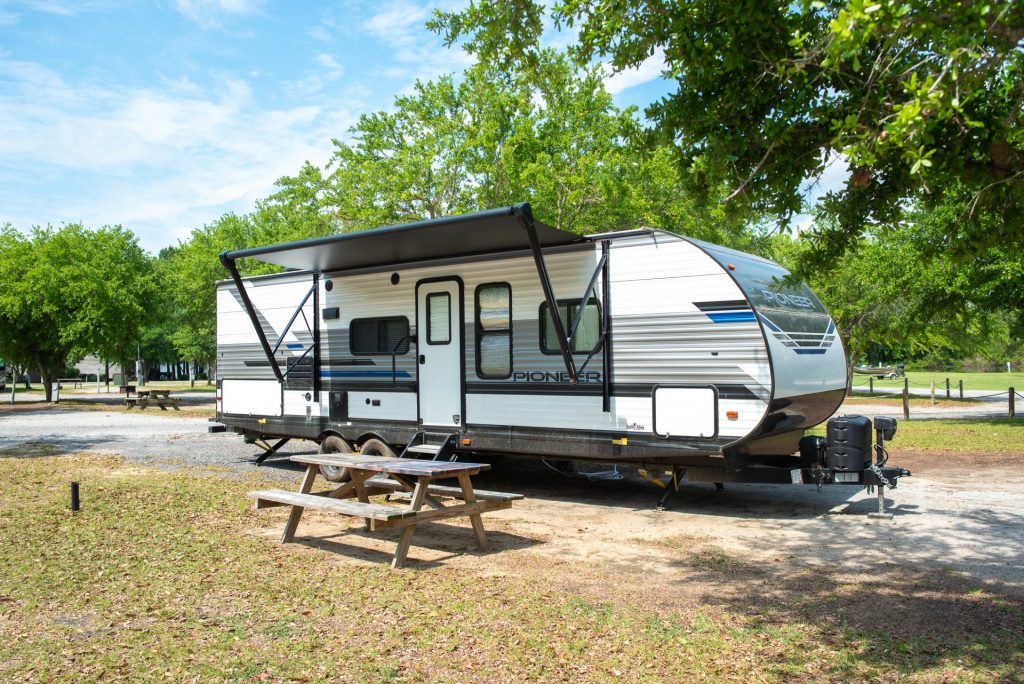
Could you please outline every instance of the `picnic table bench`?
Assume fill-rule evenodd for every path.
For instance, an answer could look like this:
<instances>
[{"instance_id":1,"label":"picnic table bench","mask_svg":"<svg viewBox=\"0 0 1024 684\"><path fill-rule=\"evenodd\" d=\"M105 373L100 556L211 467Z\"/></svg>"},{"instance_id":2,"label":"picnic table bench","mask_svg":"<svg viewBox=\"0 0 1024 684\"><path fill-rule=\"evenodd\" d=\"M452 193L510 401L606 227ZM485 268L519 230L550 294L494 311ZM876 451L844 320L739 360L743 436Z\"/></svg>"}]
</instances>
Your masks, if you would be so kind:
<instances>
[{"instance_id":1,"label":"picnic table bench","mask_svg":"<svg viewBox=\"0 0 1024 684\"><path fill-rule=\"evenodd\" d=\"M169 405L178 410L180 398L170 397L171 390L167 389L140 389L136 390L135 386L130 385L125 388L127 397L125 399L126 408L131 408L137 406L144 409L151 401L158 404L162 410L167 410L166 406Z\"/></svg>"},{"instance_id":2,"label":"picnic table bench","mask_svg":"<svg viewBox=\"0 0 1024 684\"><path fill-rule=\"evenodd\" d=\"M83 386L83 382L81 378L58 378L58 385L62 387L66 384L72 385L72 388L80 388Z\"/></svg>"},{"instance_id":3,"label":"picnic table bench","mask_svg":"<svg viewBox=\"0 0 1024 684\"><path fill-rule=\"evenodd\" d=\"M263 490L251 492L257 510L275 506L292 506L291 512L281 537L282 544L292 541L303 511L308 508L323 510L364 520L364 529L373 532L386 529L403 528L391 565L392 569L404 566L416 524L420 522L465 516L469 516L478 544L484 549L488 544L481 517L481 513L510 508L513 501L524 498L519 494L474 490L471 477L489 468L489 464L450 462L356 454L338 454L293 455L291 460L307 466L298 492L279 490ZM312 488L322 464L346 469L351 479L332 489L313 493ZM391 501L406 504L401 506L371 503L368 497L387 493ZM459 487L436 485L436 480L458 479ZM452 505L442 503L443 498L462 502ZM424 503L431 509L423 510Z\"/></svg>"}]
</instances>

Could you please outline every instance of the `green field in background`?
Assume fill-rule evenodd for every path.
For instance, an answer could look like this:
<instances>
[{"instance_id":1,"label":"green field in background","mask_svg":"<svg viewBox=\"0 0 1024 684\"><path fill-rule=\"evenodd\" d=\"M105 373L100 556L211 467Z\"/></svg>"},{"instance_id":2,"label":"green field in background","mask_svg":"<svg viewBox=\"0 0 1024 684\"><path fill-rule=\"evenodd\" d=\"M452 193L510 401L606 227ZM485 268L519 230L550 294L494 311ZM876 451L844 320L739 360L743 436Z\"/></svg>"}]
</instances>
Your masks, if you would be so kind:
<instances>
[{"instance_id":1,"label":"green field in background","mask_svg":"<svg viewBox=\"0 0 1024 684\"><path fill-rule=\"evenodd\" d=\"M955 397L959 380L963 380L965 390L1005 391L1011 386L1024 394L1024 372L998 373L943 372L908 371L906 375L911 389L929 389L932 381L936 382L937 391L945 392L945 379L949 379L952 393ZM903 387L903 378L889 379L874 378L874 386L878 389L899 389ZM854 374L854 387L858 389L868 388L870 375Z\"/></svg>"}]
</instances>

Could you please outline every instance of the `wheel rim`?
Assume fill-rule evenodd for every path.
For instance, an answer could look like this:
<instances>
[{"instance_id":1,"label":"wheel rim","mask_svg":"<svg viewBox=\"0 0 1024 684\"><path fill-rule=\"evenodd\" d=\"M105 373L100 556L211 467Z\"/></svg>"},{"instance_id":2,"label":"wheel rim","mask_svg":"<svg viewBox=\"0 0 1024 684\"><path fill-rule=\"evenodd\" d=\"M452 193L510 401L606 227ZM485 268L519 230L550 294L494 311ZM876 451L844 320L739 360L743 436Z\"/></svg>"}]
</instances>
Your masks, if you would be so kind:
<instances>
[{"instance_id":1,"label":"wheel rim","mask_svg":"<svg viewBox=\"0 0 1024 684\"><path fill-rule=\"evenodd\" d=\"M341 437L335 435L331 435L324 439L320 446L320 454L343 453L352 453L352 449L349 443ZM342 482L350 479L347 469L339 466L321 465L320 470L322 476L329 481L334 482Z\"/></svg>"}]
</instances>

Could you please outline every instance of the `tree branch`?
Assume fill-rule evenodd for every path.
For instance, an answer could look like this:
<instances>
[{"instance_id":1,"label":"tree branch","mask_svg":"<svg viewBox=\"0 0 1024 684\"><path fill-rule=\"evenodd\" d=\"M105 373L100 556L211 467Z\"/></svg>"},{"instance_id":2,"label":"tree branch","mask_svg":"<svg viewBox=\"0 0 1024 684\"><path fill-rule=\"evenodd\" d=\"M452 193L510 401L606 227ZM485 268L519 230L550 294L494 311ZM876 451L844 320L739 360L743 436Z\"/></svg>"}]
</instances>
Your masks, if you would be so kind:
<instances>
[{"instance_id":1,"label":"tree branch","mask_svg":"<svg viewBox=\"0 0 1024 684\"><path fill-rule=\"evenodd\" d=\"M762 158L751 173L743 183L725 198L721 200L720 204L725 204L741 194L760 171L768 159L778 142L778 139L770 144Z\"/></svg>"}]
</instances>

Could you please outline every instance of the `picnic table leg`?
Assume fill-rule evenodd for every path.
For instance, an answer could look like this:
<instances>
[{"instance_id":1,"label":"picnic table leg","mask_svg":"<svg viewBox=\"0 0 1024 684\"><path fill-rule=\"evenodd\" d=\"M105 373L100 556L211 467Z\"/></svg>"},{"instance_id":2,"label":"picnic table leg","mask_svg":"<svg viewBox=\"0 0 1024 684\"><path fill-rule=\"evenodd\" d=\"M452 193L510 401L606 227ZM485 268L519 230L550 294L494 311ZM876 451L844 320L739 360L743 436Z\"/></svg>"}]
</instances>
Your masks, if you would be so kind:
<instances>
[{"instance_id":1,"label":"picnic table leg","mask_svg":"<svg viewBox=\"0 0 1024 684\"><path fill-rule=\"evenodd\" d=\"M359 471L355 469L350 469L351 480L357 496L357 500L363 503L369 503L369 499L366 493L365 486L365 481L370 478L374 474ZM370 529L371 521L369 518L364 518L364 530L368 531Z\"/></svg>"},{"instance_id":2,"label":"picnic table leg","mask_svg":"<svg viewBox=\"0 0 1024 684\"><path fill-rule=\"evenodd\" d=\"M300 506L293 506L282 535L281 542L286 543L292 541L298 524L303 512L304 508ZM306 494L310 492L315 478L319 470L319 465L309 464L300 487L300 493Z\"/></svg>"},{"instance_id":3,"label":"picnic table leg","mask_svg":"<svg viewBox=\"0 0 1024 684\"><path fill-rule=\"evenodd\" d=\"M400 568L404 566L408 551L415 528L415 524L411 524L402 529L402 533L393 559L391 567L394 569ZM426 497L430 477L422 477L418 478L413 492L410 510L415 511L420 510Z\"/></svg>"},{"instance_id":4,"label":"picnic table leg","mask_svg":"<svg viewBox=\"0 0 1024 684\"><path fill-rule=\"evenodd\" d=\"M487 549L487 539L480 514L470 514L470 519L479 544L482 549ZM463 493L464 501L468 504L476 503L476 501L469 475L464 474L457 476Z\"/></svg>"}]
</instances>

